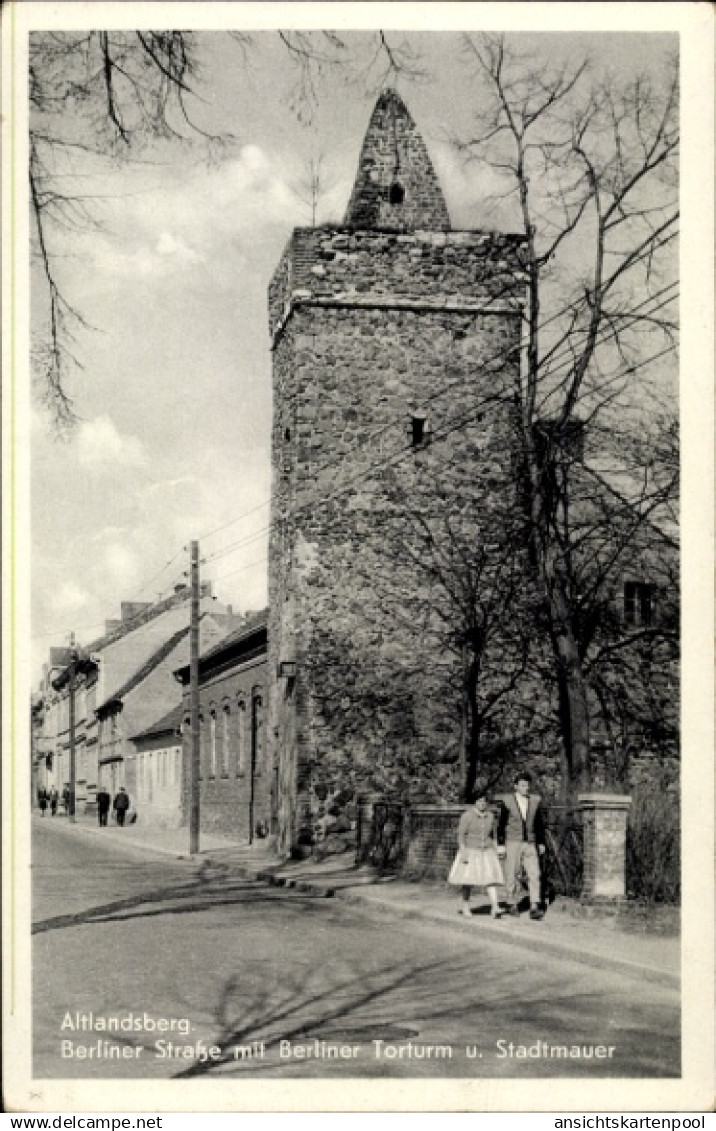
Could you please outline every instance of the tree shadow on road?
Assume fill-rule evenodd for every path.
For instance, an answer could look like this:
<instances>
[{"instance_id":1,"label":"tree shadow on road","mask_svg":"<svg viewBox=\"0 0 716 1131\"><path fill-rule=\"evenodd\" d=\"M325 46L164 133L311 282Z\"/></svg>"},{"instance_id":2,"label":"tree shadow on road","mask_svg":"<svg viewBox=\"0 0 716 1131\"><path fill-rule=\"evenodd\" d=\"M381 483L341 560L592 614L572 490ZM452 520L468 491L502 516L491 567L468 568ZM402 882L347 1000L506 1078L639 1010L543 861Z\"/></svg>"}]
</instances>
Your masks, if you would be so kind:
<instances>
[{"instance_id":1,"label":"tree shadow on road","mask_svg":"<svg viewBox=\"0 0 716 1131\"><path fill-rule=\"evenodd\" d=\"M542 1038L555 1045L606 1044L617 1048L616 1059L590 1060L586 1068L589 1076L678 1076L680 1054L676 1011L646 1000L624 1001L616 1014L612 988L581 988L578 968L568 975L559 967L545 977L544 966L535 979L524 975L517 986L513 969L479 971L480 954L472 950L457 961L453 952L439 961L417 962L409 957L386 964L367 958L338 973L316 968L297 970L289 963L268 983L266 966L258 962L227 978L215 1010L215 1035L210 1042L220 1050L214 1059L197 1060L176 1073L176 1079L232 1074L253 1075L290 1069L292 1075L356 1075L355 1059L326 1059L319 1049L319 1065L282 1059L278 1054L280 1043L359 1045L366 1053L360 1069L373 1075L425 1075L424 1063L376 1059L373 1042L449 1046L455 1054L439 1064L442 1076L490 1075L483 1065L466 1060L464 1033L472 1033L473 1041L493 1044L499 1039L529 1046ZM584 1076L585 1061L565 1059L547 1060L495 1058L491 1062L493 1075Z\"/></svg>"},{"instance_id":2,"label":"tree shadow on road","mask_svg":"<svg viewBox=\"0 0 716 1131\"><path fill-rule=\"evenodd\" d=\"M422 927L398 921L365 927L373 915L353 904L338 903L307 892L234 877L229 870L203 864L190 875L148 891L35 923L34 934L83 925L208 912L218 908L243 907L241 922L253 904L259 913L252 927L259 949L247 954L215 956L223 976L214 1007L180 982L172 988L187 1017L196 1016L200 1001L206 1044L219 1047L217 1058L164 1065L177 1079L234 1075L316 1075L424 1076L430 1072L452 1077L489 1075L484 1062L465 1061L465 1039L494 1044L500 1038L530 1044L543 1037L555 1043L605 1042L619 1047L618 1061L590 1063L589 1076L677 1076L679 1060L678 1009L666 998L635 993L633 981L620 988L618 976L587 974L585 967L540 956L537 941L534 952L502 952L479 931L446 931L438 960L422 952ZM462 1042L460 1058L435 1065L375 1060L373 1041L396 1044L456 1042L458 1033ZM361 1064L348 1059L299 1063L279 1056L279 1042L356 1044L366 1051ZM586 1069L579 1061L543 1062L492 1058L493 1075L580 1076ZM342 927L329 958L314 943L314 924L326 928L330 923ZM425 945L435 953L435 933L439 927L425 926ZM266 918L260 908L275 907L275 917ZM248 1047L255 1043L264 1049L260 1056ZM260 949L264 936L275 945ZM146 1052L155 1052L150 1038Z\"/></svg>"},{"instance_id":3,"label":"tree shadow on road","mask_svg":"<svg viewBox=\"0 0 716 1131\"><path fill-rule=\"evenodd\" d=\"M190 882L173 883L154 890L146 891L79 911L50 917L33 923L31 930L32 935L85 924L156 915L182 914L209 910L223 905L291 898L316 901L326 897L319 894L312 895L304 892L294 892L290 889L272 889L255 880L225 878L224 872L208 871L202 866Z\"/></svg>"}]
</instances>

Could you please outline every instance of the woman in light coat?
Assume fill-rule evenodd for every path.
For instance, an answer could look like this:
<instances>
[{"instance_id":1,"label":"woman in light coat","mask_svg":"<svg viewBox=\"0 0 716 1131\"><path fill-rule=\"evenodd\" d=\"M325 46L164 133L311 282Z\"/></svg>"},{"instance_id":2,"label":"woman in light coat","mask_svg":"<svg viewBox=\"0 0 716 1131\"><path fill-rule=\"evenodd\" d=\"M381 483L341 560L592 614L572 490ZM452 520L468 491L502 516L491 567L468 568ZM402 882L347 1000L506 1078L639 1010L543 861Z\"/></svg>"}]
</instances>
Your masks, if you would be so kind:
<instances>
[{"instance_id":1,"label":"woman in light coat","mask_svg":"<svg viewBox=\"0 0 716 1131\"><path fill-rule=\"evenodd\" d=\"M472 887L484 887L489 895L492 919L498 919L501 914L498 903L497 888L505 883L495 844L496 821L490 810L485 792L480 792L475 795L474 803L461 817L458 829L458 851L448 877L448 884L462 887L462 895L457 912L466 917L471 917L470 898Z\"/></svg>"}]
</instances>

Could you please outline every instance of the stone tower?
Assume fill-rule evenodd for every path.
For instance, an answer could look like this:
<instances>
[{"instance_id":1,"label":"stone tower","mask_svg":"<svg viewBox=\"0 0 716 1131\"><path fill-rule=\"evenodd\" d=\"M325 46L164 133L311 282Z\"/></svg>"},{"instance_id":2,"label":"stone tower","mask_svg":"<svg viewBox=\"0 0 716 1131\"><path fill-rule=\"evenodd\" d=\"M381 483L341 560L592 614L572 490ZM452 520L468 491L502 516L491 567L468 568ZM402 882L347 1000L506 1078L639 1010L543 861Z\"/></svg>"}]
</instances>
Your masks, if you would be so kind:
<instances>
[{"instance_id":1,"label":"stone tower","mask_svg":"<svg viewBox=\"0 0 716 1131\"><path fill-rule=\"evenodd\" d=\"M461 725L453 656L425 654L432 582L415 558L416 535L427 520L473 520L462 483L475 483L486 498L509 465L512 394L518 367L524 277L520 269L521 237L488 232L451 230L447 206L424 142L399 95L385 90L374 108L360 155L356 180L342 226L294 230L268 290L274 390L272 509L269 572L269 741L272 755L275 827L282 852L313 843L327 827L340 837L354 819L356 794L363 790L410 789L435 797L451 788Z\"/></svg>"}]
</instances>

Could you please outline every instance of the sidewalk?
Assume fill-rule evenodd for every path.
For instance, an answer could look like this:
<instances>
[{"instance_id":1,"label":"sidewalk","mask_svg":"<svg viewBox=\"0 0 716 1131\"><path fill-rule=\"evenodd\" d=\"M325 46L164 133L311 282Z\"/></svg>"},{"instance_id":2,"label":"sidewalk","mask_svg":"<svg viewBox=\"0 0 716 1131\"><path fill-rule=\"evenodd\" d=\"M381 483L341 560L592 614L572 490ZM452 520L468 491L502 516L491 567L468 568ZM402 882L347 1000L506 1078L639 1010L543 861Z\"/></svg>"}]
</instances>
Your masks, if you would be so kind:
<instances>
[{"instance_id":1,"label":"sidewalk","mask_svg":"<svg viewBox=\"0 0 716 1131\"><path fill-rule=\"evenodd\" d=\"M410 883L396 878L382 877L369 867L356 868L348 854L319 861L282 861L270 852L264 840L244 847L223 837L201 833L199 856L190 857L188 829L148 829L138 824L120 828L113 824L99 829L95 818L78 815L75 825L58 816L52 823L64 826L68 835L101 839L144 856L154 853L197 864L214 866L215 878L243 877L353 903L370 912L439 923L448 929L475 934L484 931L509 945L606 968L677 989L680 981L680 935L663 934L648 930L632 916L592 916L576 901L558 897L541 922L531 921L527 915L494 921L489 917L487 896L479 895L473 901L474 913L471 922L457 916L457 892L440 883Z\"/></svg>"}]
</instances>

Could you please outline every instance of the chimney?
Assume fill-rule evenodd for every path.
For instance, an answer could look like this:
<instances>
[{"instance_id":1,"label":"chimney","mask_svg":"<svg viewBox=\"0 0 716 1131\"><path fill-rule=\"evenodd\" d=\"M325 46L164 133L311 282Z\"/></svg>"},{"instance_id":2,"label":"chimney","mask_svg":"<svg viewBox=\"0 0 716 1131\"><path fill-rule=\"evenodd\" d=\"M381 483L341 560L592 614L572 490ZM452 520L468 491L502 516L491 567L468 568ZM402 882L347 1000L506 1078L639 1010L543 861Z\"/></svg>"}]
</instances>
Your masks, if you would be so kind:
<instances>
[{"instance_id":1,"label":"chimney","mask_svg":"<svg viewBox=\"0 0 716 1131\"><path fill-rule=\"evenodd\" d=\"M121 602L120 610L121 618L121 622L125 623L133 619L151 606L151 602Z\"/></svg>"}]
</instances>

